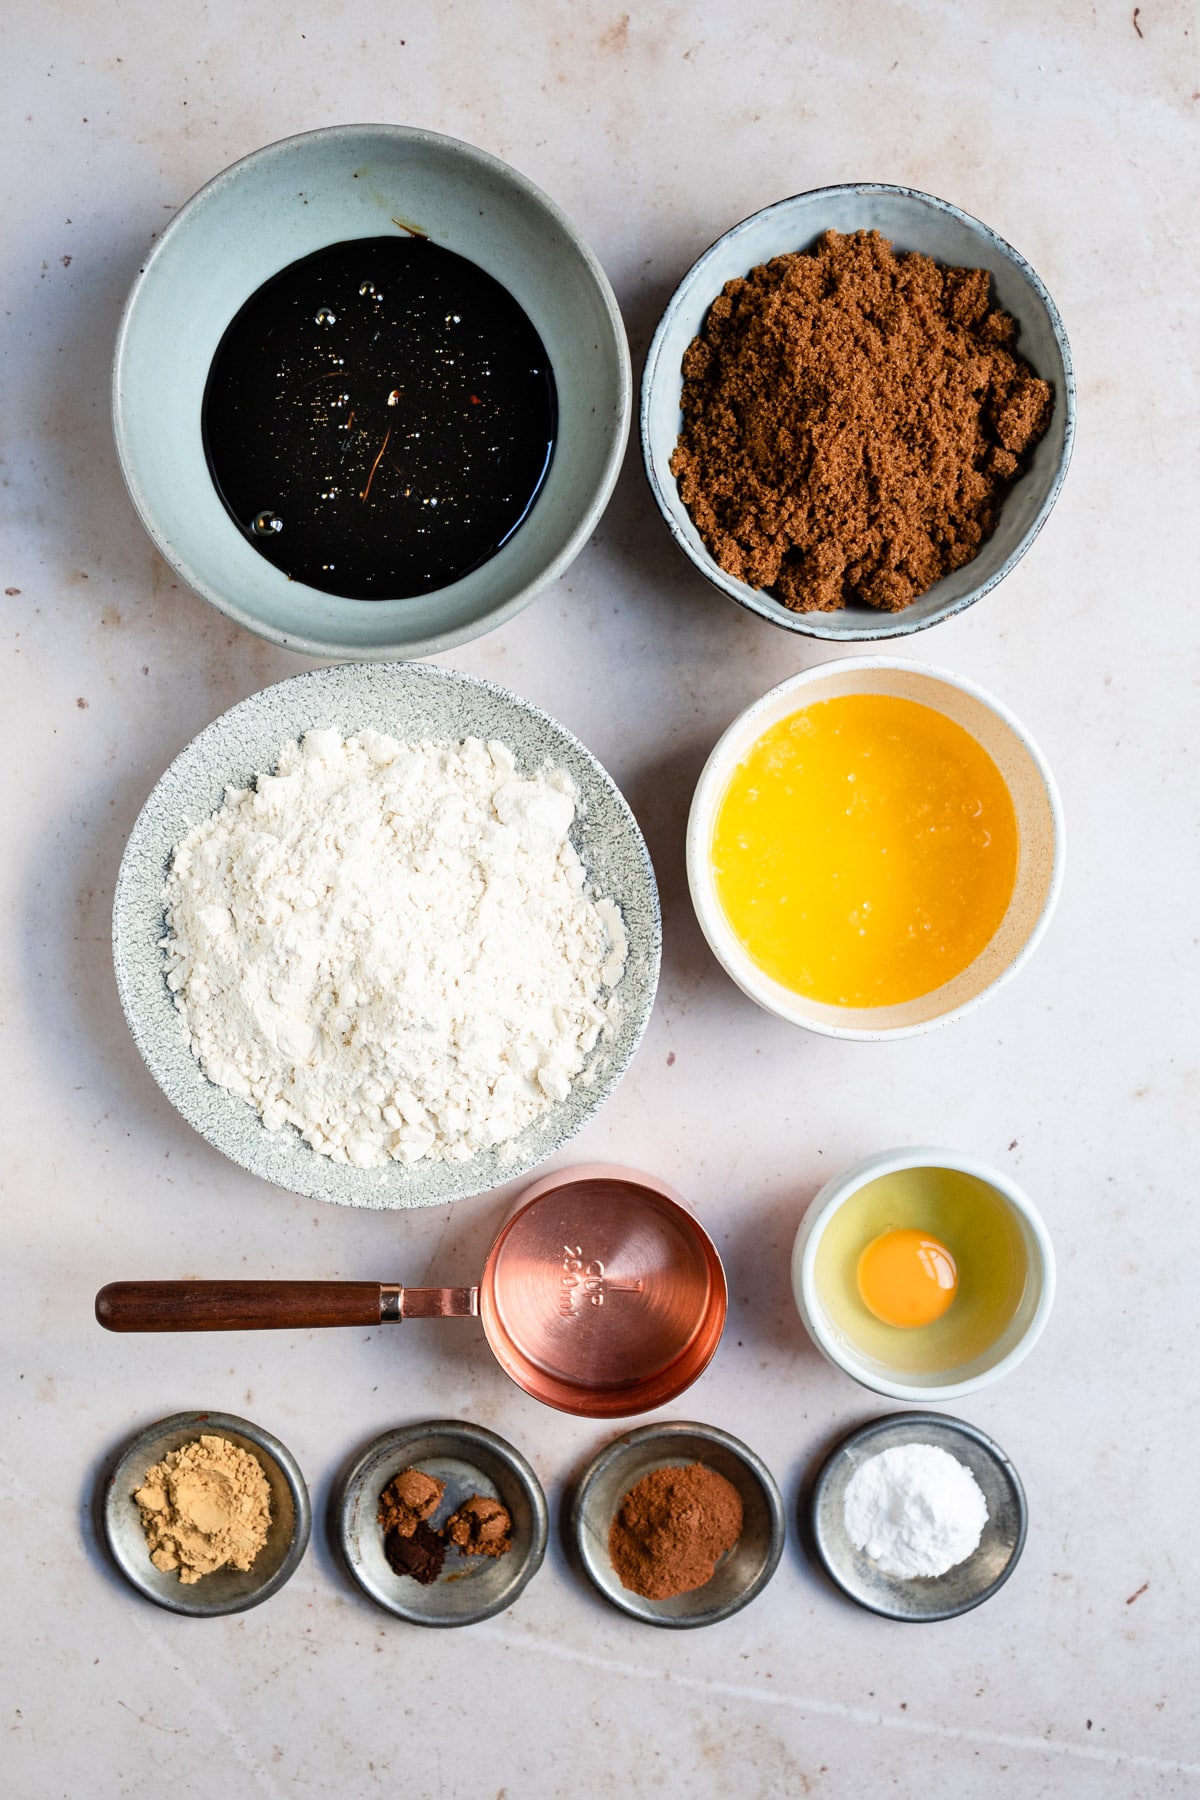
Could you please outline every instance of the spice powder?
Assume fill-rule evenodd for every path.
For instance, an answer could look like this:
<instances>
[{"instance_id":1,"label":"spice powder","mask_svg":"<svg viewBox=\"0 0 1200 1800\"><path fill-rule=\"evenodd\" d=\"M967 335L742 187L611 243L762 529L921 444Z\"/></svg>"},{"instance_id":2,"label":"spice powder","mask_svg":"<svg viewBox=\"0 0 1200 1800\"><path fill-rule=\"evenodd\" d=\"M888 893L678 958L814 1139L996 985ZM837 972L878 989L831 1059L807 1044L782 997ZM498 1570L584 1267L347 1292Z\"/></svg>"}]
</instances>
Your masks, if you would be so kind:
<instances>
[{"instance_id":1,"label":"spice powder","mask_svg":"<svg viewBox=\"0 0 1200 1800\"><path fill-rule=\"evenodd\" d=\"M735 1487L723 1476L699 1463L658 1469L645 1476L625 1495L610 1528L609 1552L615 1571L623 1586L651 1600L668 1599L704 1586L713 1576L717 1562L740 1539L744 1520L742 1501Z\"/></svg>"},{"instance_id":2,"label":"spice powder","mask_svg":"<svg viewBox=\"0 0 1200 1800\"><path fill-rule=\"evenodd\" d=\"M897 254L879 232L826 232L811 252L781 255L726 284L683 360L682 430L670 464L683 501L710 553L727 574L774 595L794 612L836 610L854 602L895 613L975 556L997 526L1002 500L1050 423L1054 392L1013 349L1020 328L1012 317L991 305L988 270L944 267L920 253Z\"/></svg>"}]
</instances>

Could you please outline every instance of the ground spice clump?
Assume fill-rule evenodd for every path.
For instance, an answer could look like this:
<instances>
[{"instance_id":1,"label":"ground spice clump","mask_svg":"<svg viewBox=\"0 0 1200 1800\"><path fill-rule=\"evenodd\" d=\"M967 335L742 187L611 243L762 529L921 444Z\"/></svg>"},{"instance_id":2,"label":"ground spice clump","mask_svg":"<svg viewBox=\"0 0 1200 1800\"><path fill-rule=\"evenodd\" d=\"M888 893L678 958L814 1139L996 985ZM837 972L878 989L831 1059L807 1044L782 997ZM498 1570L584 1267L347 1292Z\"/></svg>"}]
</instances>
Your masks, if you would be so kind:
<instances>
[{"instance_id":1,"label":"ground spice clump","mask_svg":"<svg viewBox=\"0 0 1200 1800\"><path fill-rule=\"evenodd\" d=\"M444 1528L444 1538L464 1554L498 1558L508 1553L512 1547L511 1535L512 1521L506 1508L497 1500L484 1496L471 1496L448 1520Z\"/></svg>"},{"instance_id":2,"label":"ground spice clump","mask_svg":"<svg viewBox=\"0 0 1200 1800\"><path fill-rule=\"evenodd\" d=\"M1054 392L1015 352L1017 321L991 304L988 270L945 267L919 253L897 254L879 232L829 233L810 252L781 255L726 284L683 359L682 430L670 465L697 530L721 569L800 612L835 610L856 602L889 612L900 611L942 577L971 560L996 527L1003 499L1050 422Z\"/></svg>"},{"instance_id":3,"label":"ground spice clump","mask_svg":"<svg viewBox=\"0 0 1200 1800\"><path fill-rule=\"evenodd\" d=\"M743 1526L743 1506L738 1492L726 1478L699 1463L658 1469L640 1480L625 1496L610 1528L609 1555L621 1585L651 1600L668 1599L705 1585L712 1578L717 1562L739 1539Z\"/></svg>"},{"instance_id":4,"label":"ground spice clump","mask_svg":"<svg viewBox=\"0 0 1200 1800\"><path fill-rule=\"evenodd\" d=\"M227 1565L242 1571L249 1570L266 1541L271 1518L271 1494L263 1469L254 1456L220 1435L205 1434L173 1451L148 1470L135 1496L153 1565L164 1572L177 1570L181 1584L189 1585Z\"/></svg>"},{"instance_id":5,"label":"ground spice clump","mask_svg":"<svg viewBox=\"0 0 1200 1800\"><path fill-rule=\"evenodd\" d=\"M412 1537L419 1523L429 1519L440 1504L445 1490L445 1483L417 1468L401 1470L384 1489L380 1495L378 1521L386 1533L394 1530L400 1537Z\"/></svg>"},{"instance_id":6,"label":"ground spice clump","mask_svg":"<svg viewBox=\"0 0 1200 1800\"><path fill-rule=\"evenodd\" d=\"M380 1494L377 1518L384 1535L384 1552L390 1566L398 1574L410 1576L423 1586L432 1584L440 1578L448 1551L453 1547L463 1556L498 1558L512 1550L512 1519L506 1508L494 1497L472 1494L438 1528L430 1522L444 1500L446 1483L419 1468L411 1467L398 1472Z\"/></svg>"},{"instance_id":7,"label":"ground spice clump","mask_svg":"<svg viewBox=\"0 0 1200 1800\"><path fill-rule=\"evenodd\" d=\"M441 1574L446 1555L446 1546L440 1534L423 1521L418 1521L411 1532L404 1534L394 1528L387 1531L384 1542L385 1554L390 1565L396 1573L410 1576L422 1585L432 1585Z\"/></svg>"}]
</instances>

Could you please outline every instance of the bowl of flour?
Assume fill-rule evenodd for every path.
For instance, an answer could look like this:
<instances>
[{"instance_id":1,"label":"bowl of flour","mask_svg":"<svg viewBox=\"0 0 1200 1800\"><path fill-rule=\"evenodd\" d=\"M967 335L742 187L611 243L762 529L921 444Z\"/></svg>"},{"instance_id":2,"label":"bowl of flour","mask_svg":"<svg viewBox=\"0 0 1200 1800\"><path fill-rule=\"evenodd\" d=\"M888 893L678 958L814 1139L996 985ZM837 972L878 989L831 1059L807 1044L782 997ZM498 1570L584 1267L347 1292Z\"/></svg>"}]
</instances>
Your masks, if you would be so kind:
<instances>
[{"instance_id":1,"label":"bowl of flour","mask_svg":"<svg viewBox=\"0 0 1200 1800\"><path fill-rule=\"evenodd\" d=\"M449 1202L521 1176L571 1138L614 1089L638 1045L654 1000L662 930L653 868L635 818L604 769L560 724L514 694L460 672L415 664L354 664L297 675L238 704L201 733L165 771L136 822L120 868L114 904L114 966L127 1022L152 1075L188 1123L235 1162L283 1188L344 1204L393 1209Z\"/></svg>"}]
</instances>

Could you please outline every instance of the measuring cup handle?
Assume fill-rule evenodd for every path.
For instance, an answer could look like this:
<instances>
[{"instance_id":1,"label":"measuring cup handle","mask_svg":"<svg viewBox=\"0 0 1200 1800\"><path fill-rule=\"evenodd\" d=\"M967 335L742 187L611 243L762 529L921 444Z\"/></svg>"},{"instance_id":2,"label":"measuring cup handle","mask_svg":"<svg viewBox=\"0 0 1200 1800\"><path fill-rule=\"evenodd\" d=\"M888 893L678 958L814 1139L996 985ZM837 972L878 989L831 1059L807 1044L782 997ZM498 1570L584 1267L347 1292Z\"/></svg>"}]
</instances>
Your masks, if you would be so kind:
<instances>
[{"instance_id":1,"label":"measuring cup handle","mask_svg":"<svg viewBox=\"0 0 1200 1800\"><path fill-rule=\"evenodd\" d=\"M108 1330L121 1332L246 1330L376 1325L381 1319L381 1285L377 1282L276 1281L121 1281L104 1286L95 1298L96 1320Z\"/></svg>"}]
</instances>

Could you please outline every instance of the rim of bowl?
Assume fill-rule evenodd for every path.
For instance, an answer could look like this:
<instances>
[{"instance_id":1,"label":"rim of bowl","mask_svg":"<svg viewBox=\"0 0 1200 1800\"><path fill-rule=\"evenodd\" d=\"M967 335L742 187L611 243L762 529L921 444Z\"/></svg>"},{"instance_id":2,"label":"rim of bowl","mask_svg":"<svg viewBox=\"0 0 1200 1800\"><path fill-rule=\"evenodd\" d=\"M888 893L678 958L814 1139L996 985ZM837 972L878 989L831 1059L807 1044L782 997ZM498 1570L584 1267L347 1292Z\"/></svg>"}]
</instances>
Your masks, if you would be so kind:
<instances>
[{"instance_id":1,"label":"rim of bowl","mask_svg":"<svg viewBox=\"0 0 1200 1800\"><path fill-rule=\"evenodd\" d=\"M249 1610L274 1596L293 1577L305 1554L311 1535L311 1505L307 1485L295 1456L277 1437L252 1421L216 1410L190 1410L162 1417L139 1431L109 1460L100 1490L100 1515L105 1541L112 1561L124 1577L143 1597L167 1610L189 1617L219 1617ZM291 1495L293 1507L293 1530L288 1549L274 1573L264 1578L258 1587L224 1601L208 1600L179 1583L176 1589L159 1590L137 1560L130 1559L115 1526L115 1511L126 1495L118 1489L118 1481L164 1439L184 1430L200 1435L207 1431L232 1432L245 1438L275 1464Z\"/></svg>"},{"instance_id":2,"label":"rim of bowl","mask_svg":"<svg viewBox=\"0 0 1200 1800\"><path fill-rule=\"evenodd\" d=\"M888 1042L923 1034L967 1016L1010 981L1028 961L1045 934L1061 893L1065 855L1065 836L1061 797L1047 760L1033 737L1004 703L966 677L933 665L876 654L827 660L785 679L739 713L718 739L704 765L694 791L686 831L686 863L688 884L697 921L717 961L738 987L764 1010L794 1025L828 1037L859 1042ZM877 672L894 671L927 677L960 691L989 709L1007 726L1031 758L1044 789L1051 817L1054 847L1050 878L1042 908L1026 939L1014 957L990 982L956 1007L915 1024L866 1028L803 1016L803 998L785 1010L768 977L750 960L727 925L712 880L708 846L714 814L732 768L730 746L750 721L767 710L780 695L800 690L831 674Z\"/></svg>"},{"instance_id":3,"label":"rim of bowl","mask_svg":"<svg viewBox=\"0 0 1200 1800\"><path fill-rule=\"evenodd\" d=\"M695 1421L668 1421L633 1428L601 1447L575 1483L569 1502L568 1521L571 1544L590 1583L605 1601L642 1623L665 1629L690 1630L717 1623L736 1614L758 1597L776 1573L786 1541L786 1514L779 1486L765 1461L742 1440L720 1428ZM768 1540L763 1562L755 1575L738 1594L720 1605L668 1617L649 1610L659 1605L609 1579L594 1553L588 1534L588 1506L592 1490L605 1472L627 1460L638 1462L637 1452L659 1444L664 1455L675 1454L671 1446L691 1437L723 1449L752 1476L763 1498L769 1521Z\"/></svg>"},{"instance_id":4,"label":"rim of bowl","mask_svg":"<svg viewBox=\"0 0 1200 1800\"><path fill-rule=\"evenodd\" d=\"M919 1145L878 1152L828 1180L809 1203L795 1236L791 1265L793 1296L802 1321L814 1344L831 1364L869 1390L894 1399L926 1404L953 1401L992 1385L1016 1368L1036 1345L1048 1321L1056 1293L1056 1262L1051 1238L1041 1214L1024 1190L1011 1178L971 1154L939 1146ZM861 1188L882 1176L903 1170L923 1167L943 1168L973 1176L1000 1194L1027 1227L1040 1264L1041 1290L1035 1310L1019 1341L989 1369L962 1381L920 1385L892 1378L856 1356L852 1349L827 1331L815 1277L815 1264L820 1242L834 1213Z\"/></svg>"},{"instance_id":5,"label":"rim of bowl","mask_svg":"<svg viewBox=\"0 0 1200 1800\"><path fill-rule=\"evenodd\" d=\"M639 437L647 483L676 545L708 582L745 609L784 630L836 643L885 640L915 634L954 616L980 600L1011 572L1035 541L1055 505L1070 464L1076 428L1076 385L1073 358L1061 315L1044 282L1028 260L991 227L954 203L903 183L849 182L824 185L794 193L753 212L713 240L684 274L667 303L647 351L640 390ZM664 340L681 301L720 250L764 217L816 196L900 194L968 224L1026 277L1046 312L1063 365L1064 435L1061 453L1049 489L1028 529L998 570L933 616L856 632L852 638L822 622L829 614L785 612L764 593L725 574L706 551L701 559L683 533L655 469L649 429L650 395L659 371Z\"/></svg>"},{"instance_id":6,"label":"rim of bowl","mask_svg":"<svg viewBox=\"0 0 1200 1800\"><path fill-rule=\"evenodd\" d=\"M283 648L314 657L353 660L409 660L448 651L489 632L516 616L575 561L605 510L619 476L632 424L632 373L628 339L614 291L594 252L560 207L535 183L501 158L452 135L404 125L359 122L294 133L258 147L220 170L187 199L158 237L131 286L121 311L115 341L110 389L113 434L123 480L139 520L162 557L198 595L243 629ZM601 479L589 507L564 546L536 578L478 622L432 634L405 645L369 646L313 639L304 633L270 626L239 605L235 596L222 594L165 540L146 502L130 449L122 398L122 375L133 317L156 262L185 225L195 206L233 184L247 165L284 153L291 145L323 138L368 138L382 135L401 141L445 147L468 162L502 175L512 186L545 211L579 253L597 287L611 331L618 368L617 416L620 422L604 462ZM297 592L316 592L297 582Z\"/></svg>"}]
</instances>

